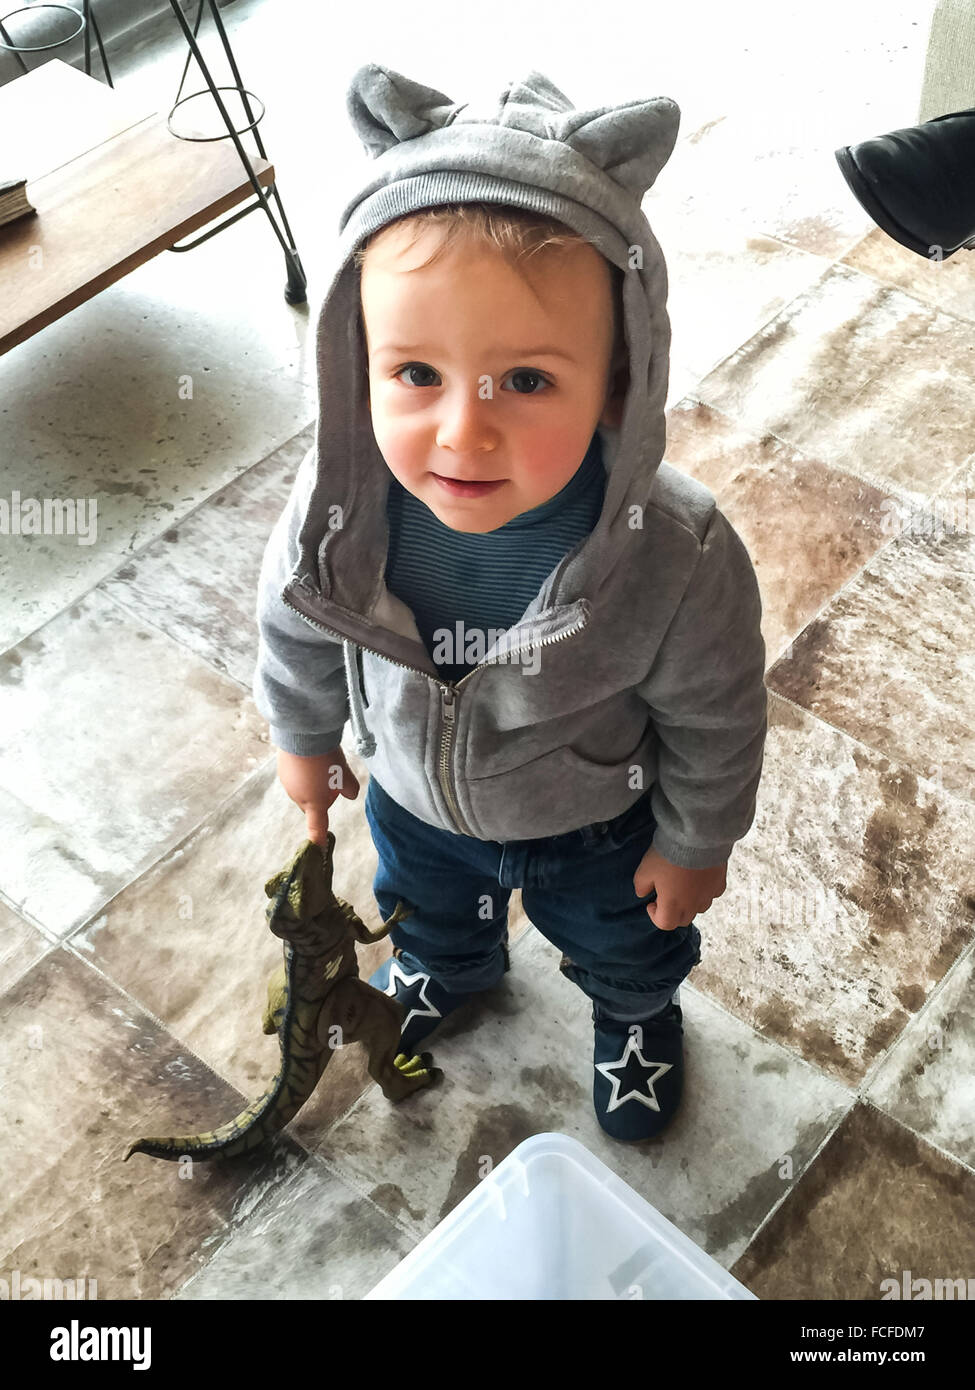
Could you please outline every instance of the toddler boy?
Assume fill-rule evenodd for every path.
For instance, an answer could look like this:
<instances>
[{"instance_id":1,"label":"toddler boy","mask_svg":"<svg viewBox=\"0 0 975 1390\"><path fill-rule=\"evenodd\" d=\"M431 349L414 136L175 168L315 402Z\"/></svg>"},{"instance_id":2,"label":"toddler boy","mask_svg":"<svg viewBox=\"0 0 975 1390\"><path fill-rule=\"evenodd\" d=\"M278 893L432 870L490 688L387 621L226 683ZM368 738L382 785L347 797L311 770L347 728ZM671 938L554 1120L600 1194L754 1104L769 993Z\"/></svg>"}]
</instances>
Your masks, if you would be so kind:
<instances>
[{"instance_id":1,"label":"toddler boy","mask_svg":"<svg viewBox=\"0 0 975 1390\"><path fill-rule=\"evenodd\" d=\"M661 1132L679 1107L684 1073L679 985L701 957L695 917L725 890L729 853L753 822L767 726L760 592L747 550L705 487L662 463L670 342L666 266L640 205L675 144L680 112L666 97L580 112L541 73L531 72L483 112L384 68L367 64L352 79L349 115L374 163L364 187L342 213L338 267L318 315L320 407L317 435L265 552L258 597L259 653L253 697L270 724L282 785L305 813L309 838L324 844L329 805L360 790L339 746L347 714L371 773L364 807L380 860L373 891L384 918L403 900L414 912L389 933L395 950L370 982L402 1001L407 1056L464 999L497 983L507 966L507 908L517 886L530 921L563 952L560 970L593 1000L595 1115L613 1138L639 1141Z\"/></svg>"}]
</instances>

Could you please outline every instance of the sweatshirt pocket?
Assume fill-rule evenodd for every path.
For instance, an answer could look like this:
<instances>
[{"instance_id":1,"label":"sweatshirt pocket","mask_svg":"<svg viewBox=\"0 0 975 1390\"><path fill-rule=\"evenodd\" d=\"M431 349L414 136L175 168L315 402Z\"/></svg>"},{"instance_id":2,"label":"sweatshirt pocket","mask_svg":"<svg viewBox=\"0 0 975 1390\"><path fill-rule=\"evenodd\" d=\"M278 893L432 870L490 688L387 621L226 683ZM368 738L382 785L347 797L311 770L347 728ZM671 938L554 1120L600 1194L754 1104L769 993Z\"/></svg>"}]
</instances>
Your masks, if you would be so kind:
<instances>
[{"instance_id":1,"label":"sweatshirt pocket","mask_svg":"<svg viewBox=\"0 0 975 1390\"><path fill-rule=\"evenodd\" d=\"M632 835L640 832L639 818L645 807L625 806L633 794L630 784L634 767L642 769L645 787L651 787L655 770L655 731L649 725L636 747L617 763L597 763L565 744L527 762L489 777L469 779L472 815L484 838L501 840L546 837L572 832L592 823L634 816ZM649 808L649 789L642 801Z\"/></svg>"}]
</instances>

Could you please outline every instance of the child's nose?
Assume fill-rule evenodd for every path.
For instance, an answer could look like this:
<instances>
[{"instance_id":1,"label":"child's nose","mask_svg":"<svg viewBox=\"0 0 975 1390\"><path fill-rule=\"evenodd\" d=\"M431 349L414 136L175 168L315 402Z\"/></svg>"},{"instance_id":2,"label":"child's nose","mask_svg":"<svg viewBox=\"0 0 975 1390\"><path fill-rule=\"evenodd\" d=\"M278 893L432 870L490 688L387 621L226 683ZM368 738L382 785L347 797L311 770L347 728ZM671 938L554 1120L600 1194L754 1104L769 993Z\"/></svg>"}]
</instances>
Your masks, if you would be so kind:
<instances>
[{"instance_id":1,"label":"child's nose","mask_svg":"<svg viewBox=\"0 0 975 1390\"><path fill-rule=\"evenodd\" d=\"M480 400L476 389L455 396L451 401L445 402L437 430L437 442L439 446L459 454L464 454L493 449L497 442L497 432L490 419L490 400Z\"/></svg>"}]
</instances>

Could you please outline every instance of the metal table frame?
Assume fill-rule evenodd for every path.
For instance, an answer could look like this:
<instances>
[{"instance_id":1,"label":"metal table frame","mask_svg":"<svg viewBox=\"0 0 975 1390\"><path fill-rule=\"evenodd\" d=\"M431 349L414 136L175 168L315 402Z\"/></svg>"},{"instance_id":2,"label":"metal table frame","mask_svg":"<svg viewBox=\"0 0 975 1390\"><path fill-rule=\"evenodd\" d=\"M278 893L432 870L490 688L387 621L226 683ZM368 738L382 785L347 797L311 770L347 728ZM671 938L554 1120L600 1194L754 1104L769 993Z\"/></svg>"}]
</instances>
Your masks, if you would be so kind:
<instances>
[{"instance_id":1,"label":"metal table frame","mask_svg":"<svg viewBox=\"0 0 975 1390\"><path fill-rule=\"evenodd\" d=\"M249 99L253 95L244 88L233 52L215 0L199 0L195 23L191 30L177 0L169 0L189 49L176 101L169 113L169 129L177 139L232 139L255 195L255 200L192 241L165 249L179 253L189 251L259 208L265 212L284 253L287 275L284 297L289 304L307 303L307 281L275 181L265 190L258 181L250 160L220 93L224 90L237 90L250 122L244 129L252 132L260 157L269 160L256 126L265 112L255 118ZM83 29L85 36L85 73L91 77L91 33L95 36L108 85L114 87L90 0L82 0L83 10L64 4L23 5L0 17L0 46L14 52L24 73L30 72L20 54L54 48L76 37ZM175 108L192 97L204 95L203 89L180 99L191 56L195 59L226 128L226 133L212 137L179 136L171 124ZM32 46L11 43L3 23L14 14L42 8L71 11L81 20L81 27L54 43ZM232 88L221 88L215 83L196 38L205 6L209 8L236 85ZM270 204L267 194L273 195L280 216L280 227Z\"/></svg>"}]
</instances>

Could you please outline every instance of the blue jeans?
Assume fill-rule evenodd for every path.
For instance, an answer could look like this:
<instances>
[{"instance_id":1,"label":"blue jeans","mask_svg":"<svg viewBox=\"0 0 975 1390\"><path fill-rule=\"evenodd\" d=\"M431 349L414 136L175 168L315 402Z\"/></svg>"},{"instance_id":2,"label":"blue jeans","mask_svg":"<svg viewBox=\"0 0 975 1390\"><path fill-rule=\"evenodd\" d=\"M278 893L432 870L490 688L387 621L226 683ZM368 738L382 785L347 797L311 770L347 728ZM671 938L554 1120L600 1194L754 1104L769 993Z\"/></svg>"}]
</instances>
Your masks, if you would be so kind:
<instances>
[{"instance_id":1,"label":"blue jeans","mask_svg":"<svg viewBox=\"0 0 975 1390\"><path fill-rule=\"evenodd\" d=\"M404 953L404 965L421 968L450 992L480 991L497 984L503 974L511 889L521 888L524 911L537 929L563 953L559 970L595 1002L600 1015L628 1022L642 1021L679 998L679 985L700 959L701 935L694 922L667 932L654 926L645 909L657 895L636 896L632 876L653 839L656 822L651 811L649 790L623 815L556 836L503 842L487 841L431 827L401 807L370 776L364 809L380 862L372 889L384 921L391 915L400 899L415 912L390 930L390 941Z\"/></svg>"}]
</instances>

